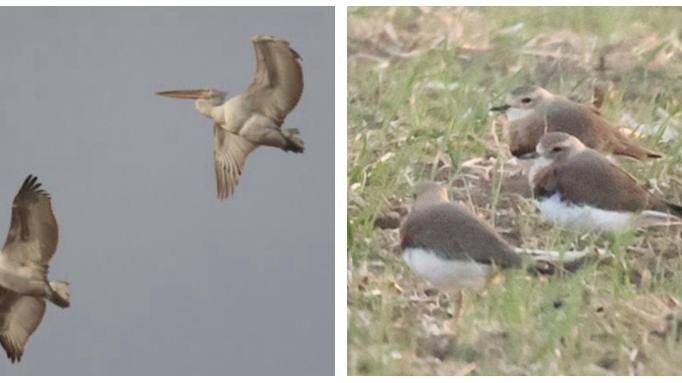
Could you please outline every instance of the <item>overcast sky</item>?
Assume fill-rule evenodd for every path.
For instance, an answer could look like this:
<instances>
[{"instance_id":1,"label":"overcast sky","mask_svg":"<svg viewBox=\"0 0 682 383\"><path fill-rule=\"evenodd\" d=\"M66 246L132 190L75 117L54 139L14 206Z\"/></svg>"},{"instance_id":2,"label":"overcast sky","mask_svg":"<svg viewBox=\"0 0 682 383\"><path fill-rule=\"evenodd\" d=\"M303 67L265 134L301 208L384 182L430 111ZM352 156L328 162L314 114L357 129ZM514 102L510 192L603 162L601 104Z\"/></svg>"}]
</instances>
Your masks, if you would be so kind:
<instances>
[{"instance_id":1,"label":"overcast sky","mask_svg":"<svg viewBox=\"0 0 682 383\"><path fill-rule=\"evenodd\" d=\"M334 8L257 8L3 8L0 16L0 235L3 239L9 226L12 200L27 174L36 174L51 196L60 231L59 246L50 266L50 279L71 282L71 307L63 310L49 303L41 325L29 340L21 363L12 365L1 353L0 375L127 375L334 374ZM248 157L237 193L224 202L216 199L211 122L195 110L192 101L157 97L155 91L214 87L235 95L249 85L256 68L251 38L258 33L285 37L303 58L305 85L302 100L284 122L284 127L297 127L307 147L304 154L287 153L277 148L260 148Z\"/></svg>"}]
</instances>

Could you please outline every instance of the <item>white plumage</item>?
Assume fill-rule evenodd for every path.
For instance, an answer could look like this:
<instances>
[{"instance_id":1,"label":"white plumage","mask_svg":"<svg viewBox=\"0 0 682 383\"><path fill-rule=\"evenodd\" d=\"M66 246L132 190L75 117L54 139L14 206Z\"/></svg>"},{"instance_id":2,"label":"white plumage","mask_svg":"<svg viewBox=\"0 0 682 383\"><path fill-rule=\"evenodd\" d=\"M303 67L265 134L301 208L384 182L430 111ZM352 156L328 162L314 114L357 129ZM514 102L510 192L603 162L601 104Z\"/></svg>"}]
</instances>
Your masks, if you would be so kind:
<instances>
[{"instance_id":1,"label":"white plumage","mask_svg":"<svg viewBox=\"0 0 682 383\"><path fill-rule=\"evenodd\" d=\"M436 287L444 291L457 291L466 288L479 288L484 286L490 271L490 266L486 264L478 263L472 260L468 261L446 259L442 257L437 256L433 251L421 248L408 248L404 250L403 255L406 262L415 273Z\"/></svg>"}]
</instances>

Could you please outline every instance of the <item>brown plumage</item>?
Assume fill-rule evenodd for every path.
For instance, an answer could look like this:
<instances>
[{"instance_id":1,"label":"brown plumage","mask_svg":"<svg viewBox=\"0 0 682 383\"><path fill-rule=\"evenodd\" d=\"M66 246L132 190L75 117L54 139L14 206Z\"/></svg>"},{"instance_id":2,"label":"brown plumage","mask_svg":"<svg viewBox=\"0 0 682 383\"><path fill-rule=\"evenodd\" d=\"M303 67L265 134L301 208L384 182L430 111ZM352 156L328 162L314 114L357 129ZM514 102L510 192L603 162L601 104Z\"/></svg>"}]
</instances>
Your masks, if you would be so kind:
<instances>
[{"instance_id":1,"label":"brown plumage","mask_svg":"<svg viewBox=\"0 0 682 383\"><path fill-rule=\"evenodd\" d=\"M632 176L596 151L586 147L576 138L564 133L555 132L546 134L540 141L537 150L545 159L551 161L545 168L536 169L531 180L536 198L541 199L560 193L562 200L578 205L586 205L610 211L640 212L644 210L650 210L668 213L682 217L682 207L670 203L652 194L642 187Z\"/></svg>"},{"instance_id":2,"label":"brown plumage","mask_svg":"<svg viewBox=\"0 0 682 383\"><path fill-rule=\"evenodd\" d=\"M447 193L443 187L434 183L424 183L417 190L417 198L410 212L400 229L402 249L413 248L422 248L434 251L440 257L447 260L471 260L483 264L495 264L500 267L521 267L521 258L507 242L485 222L471 213L451 203L447 197Z\"/></svg>"},{"instance_id":3,"label":"brown plumage","mask_svg":"<svg viewBox=\"0 0 682 383\"><path fill-rule=\"evenodd\" d=\"M554 95L542 88L526 85L514 89L507 99L507 104L490 109L494 111L507 111L509 119L507 124L511 137L510 150L514 156L519 157L534 151L541 137L547 132L564 132L576 137L586 146L599 151L632 157L641 160L648 158L660 158L660 154L648 150L626 135L602 117L599 111L593 107L577 103L560 96Z\"/></svg>"},{"instance_id":4,"label":"brown plumage","mask_svg":"<svg viewBox=\"0 0 682 383\"><path fill-rule=\"evenodd\" d=\"M282 125L286 116L296 107L302 95L304 83L302 68L300 64L301 56L292 48L287 40L273 37L257 36L252 39L256 55L256 74L251 84L241 95L251 98L259 111L275 122L278 127Z\"/></svg>"}]
</instances>

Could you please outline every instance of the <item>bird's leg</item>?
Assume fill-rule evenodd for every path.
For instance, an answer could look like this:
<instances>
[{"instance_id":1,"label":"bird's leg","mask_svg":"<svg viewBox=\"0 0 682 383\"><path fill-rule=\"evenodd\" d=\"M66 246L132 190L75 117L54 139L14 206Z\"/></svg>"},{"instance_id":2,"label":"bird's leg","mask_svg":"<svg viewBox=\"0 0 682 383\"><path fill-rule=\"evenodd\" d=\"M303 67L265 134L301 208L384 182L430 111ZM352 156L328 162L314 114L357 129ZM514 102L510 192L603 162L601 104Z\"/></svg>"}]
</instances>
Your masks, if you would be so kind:
<instances>
[{"instance_id":1,"label":"bird's leg","mask_svg":"<svg viewBox=\"0 0 682 383\"><path fill-rule=\"evenodd\" d=\"M454 318L455 319L455 323L458 323L461 313L463 309L464 301L464 294L462 290L461 289L458 293L457 298L457 307Z\"/></svg>"},{"instance_id":2,"label":"bird's leg","mask_svg":"<svg viewBox=\"0 0 682 383\"><path fill-rule=\"evenodd\" d=\"M262 116L254 116L245 123L243 127L239 132L239 135L254 143L259 145L270 146L280 148L286 151L303 152L305 144L297 135L298 129L281 129L270 120Z\"/></svg>"},{"instance_id":3,"label":"bird's leg","mask_svg":"<svg viewBox=\"0 0 682 383\"><path fill-rule=\"evenodd\" d=\"M297 135L299 132L299 130L295 128L289 129L282 129L281 132L282 136L286 139L288 145L283 148L286 151L293 151L297 153L303 152L305 147L304 141L300 139Z\"/></svg>"},{"instance_id":4,"label":"bird's leg","mask_svg":"<svg viewBox=\"0 0 682 383\"><path fill-rule=\"evenodd\" d=\"M49 285L50 293L48 296L48 298L51 302L60 307L65 308L70 306L70 295L68 287L69 287L69 282L63 281L49 281Z\"/></svg>"},{"instance_id":5,"label":"bird's leg","mask_svg":"<svg viewBox=\"0 0 682 383\"><path fill-rule=\"evenodd\" d=\"M461 313L463 309L464 299L464 295L461 289L457 294L457 307L453 317L445 322L443 327L445 332L455 335L458 333L458 324Z\"/></svg>"}]
</instances>

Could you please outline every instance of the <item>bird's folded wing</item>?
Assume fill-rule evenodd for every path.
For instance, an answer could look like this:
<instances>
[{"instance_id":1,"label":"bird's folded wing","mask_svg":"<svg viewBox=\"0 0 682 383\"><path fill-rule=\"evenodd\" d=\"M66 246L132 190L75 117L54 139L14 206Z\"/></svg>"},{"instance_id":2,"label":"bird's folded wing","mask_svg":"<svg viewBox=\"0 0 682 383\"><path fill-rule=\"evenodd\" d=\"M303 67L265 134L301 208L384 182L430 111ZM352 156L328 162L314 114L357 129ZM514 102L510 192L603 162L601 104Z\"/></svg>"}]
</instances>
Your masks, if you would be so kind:
<instances>
[{"instance_id":1,"label":"bird's folded wing","mask_svg":"<svg viewBox=\"0 0 682 383\"><path fill-rule=\"evenodd\" d=\"M14 259L20 263L38 265L46 267L56 250L58 239L58 226L52 210L50 197L48 193L41 189L41 185L34 176L28 176L13 201L11 221L6 241L2 250L3 256Z\"/></svg>"},{"instance_id":2,"label":"bird's folded wing","mask_svg":"<svg viewBox=\"0 0 682 383\"><path fill-rule=\"evenodd\" d=\"M0 289L0 343L13 363L15 361L20 361L24 351L24 347L32 333L37 329L44 315L46 303L44 299L28 296L22 296L5 289Z\"/></svg>"},{"instance_id":3,"label":"bird's folded wing","mask_svg":"<svg viewBox=\"0 0 682 383\"><path fill-rule=\"evenodd\" d=\"M647 208L654 197L638 184L636 180L627 172L603 158L597 158L597 154L584 153L559 166L549 168L547 171L538 173L534 190L536 197L548 197L557 192L566 200L578 205L588 205L602 209L618 211L640 211Z\"/></svg>"},{"instance_id":4,"label":"bird's folded wing","mask_svg":"<svg viewBox=\"0 0 682 383\"><path fill-rule=\"evenodd\" d=\"M251 84L243 94L243 97L248 97L255 106L265 115L274 121L278 126L282 125L284 119L298 103L301 97L303 89L303 76L299 54L291 48L288 41L274 37L256 36L253 40L256 56L256 74Z\"/></svg>"},{"instance_id":5,"label":"bird's folded wing","mask_svg":"<svg viewBox=\"0 0 682 383\"><path fill-rule=\"evenodd\" d=\"M442 203L413 212L408 217L402 226L402 246L427 248L437 252L446 259L457 260L469 259L481 263L494 263L501 267L520 266L521 260L510 245L508 245L494 229L472 214L450 203Z\"/></svg>"},{"instance_id":6,"label":"bird's folded wing","mask_svg":"<svg viewBox=\"0 0 682 383\"><path fill-rule=\"evenodd\" d=\"M234 191L240 180L242 168L246 158L257 146L251 142L240 136L229 132L216 124L214 127L214 147L215 169L218 198L224 199L230 196Z\"/></svg>"}]
</instances>

